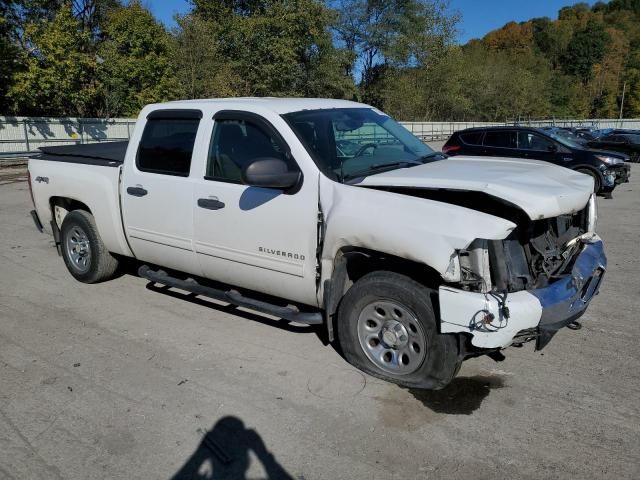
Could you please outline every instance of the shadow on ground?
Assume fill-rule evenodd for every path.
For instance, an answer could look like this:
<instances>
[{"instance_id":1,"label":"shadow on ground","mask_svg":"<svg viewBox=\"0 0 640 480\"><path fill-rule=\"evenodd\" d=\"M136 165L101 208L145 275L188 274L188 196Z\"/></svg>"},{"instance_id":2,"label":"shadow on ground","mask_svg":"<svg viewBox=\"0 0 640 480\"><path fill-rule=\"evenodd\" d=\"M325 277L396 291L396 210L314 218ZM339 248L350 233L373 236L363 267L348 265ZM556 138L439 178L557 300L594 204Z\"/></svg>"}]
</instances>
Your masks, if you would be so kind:
<instances>
[{"instance_id":1,"label":"shadow on ground","mask_svg":"<svg viewBox=\"0 0 640 480\"><path fill-rule=\"evenodd\" d=\"M489 394L493 390L505 387L503 377L493 376L473 376L471 377L457 377L445 388L437 391L409 389L410 393L426 407L437 413L465 415L469 415L480 407L483 401Z\"/></svg>"},{"instance_id":2,"label":"shadow on ground","mask_svg":"<svg viewBox=\"0 0 640 480\"><path fill-rule=\"evenodd\" d=\"M268 451L261 437L255 430L245 428L244 424L239 418L232 416L226 416L221 419L213 426L211 430L205 433L199 446L178 472L173 476L171 480L187 480L196 479L219 480L239 480L246 479L250 466L250 453L251 451L261 464L268 480L280 479L287 480L293 478L278 462L272 453Z\"/></svg>"}]
</instances>

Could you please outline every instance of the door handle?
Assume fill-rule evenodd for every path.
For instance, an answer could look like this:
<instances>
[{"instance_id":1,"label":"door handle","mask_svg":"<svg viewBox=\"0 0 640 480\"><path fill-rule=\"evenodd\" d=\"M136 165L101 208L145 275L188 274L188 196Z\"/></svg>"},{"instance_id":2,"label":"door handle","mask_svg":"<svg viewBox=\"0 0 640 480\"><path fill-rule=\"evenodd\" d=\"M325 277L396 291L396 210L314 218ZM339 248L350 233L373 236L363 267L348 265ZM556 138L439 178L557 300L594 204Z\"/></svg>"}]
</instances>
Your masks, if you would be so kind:
<instances>
[{"instance_id":1,"label":"door handle","mask_svg":"<svg viewBox=\"0 0 640 480\"><path fill-rule=\"evenodd\" d=\"M127 193L132 196L141 197L147 195L148 191L145 189L141 187L128 187L127 189Z\"/></svg>"},{"instance_id":2,"label":"door handle","mask_svg":"<svg viewBox=\"0 0 640 480\"><path fill-rule=\"evenodd\" d=\"M201 198L197 200L198 207L212 210L217 210L221 209L225 207L225 203L222 202L217 199L211 198Z\"/></svg>"}]
</instances>

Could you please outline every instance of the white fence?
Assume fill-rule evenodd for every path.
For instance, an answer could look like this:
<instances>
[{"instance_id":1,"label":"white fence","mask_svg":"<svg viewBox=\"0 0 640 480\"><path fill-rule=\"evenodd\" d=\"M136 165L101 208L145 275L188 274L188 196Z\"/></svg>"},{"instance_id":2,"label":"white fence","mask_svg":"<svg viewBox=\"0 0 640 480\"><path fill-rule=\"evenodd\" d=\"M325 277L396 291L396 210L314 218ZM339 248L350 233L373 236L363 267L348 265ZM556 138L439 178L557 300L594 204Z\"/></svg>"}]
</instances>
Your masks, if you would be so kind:
<instances>
[{"instance_id":1,"label":"white fence","mask_svg":"<svg viewBox=\"0 0 640 480\"><path fill-rule=\"evenodd\" d=\"M74 118L15 117L0 117L0 154L36 152L39 147L54 145L94 143L108 141L127 140L132 132L136 119L108 119Z\"/></svg>"},{"instance_id":2,"label":"white fence","mask_svg":"<svg viewBox=\"0 0 640 480\"><path fill-rule=\"evenodd\" d=\"M127 140L132 133L135 119L56 118L32 117L0 117L0 154L36 152L39 147L50 145L94 143L108 141ZM508 122L400 122L423 141L443 140L449 137L454 131L473 127L498 125L565 126L592 126L598 128L619 128L640 129L640 119L625 120L605 119L576 120L568 119L566 120L548 120Z\"/></svg>"}]
</instances>

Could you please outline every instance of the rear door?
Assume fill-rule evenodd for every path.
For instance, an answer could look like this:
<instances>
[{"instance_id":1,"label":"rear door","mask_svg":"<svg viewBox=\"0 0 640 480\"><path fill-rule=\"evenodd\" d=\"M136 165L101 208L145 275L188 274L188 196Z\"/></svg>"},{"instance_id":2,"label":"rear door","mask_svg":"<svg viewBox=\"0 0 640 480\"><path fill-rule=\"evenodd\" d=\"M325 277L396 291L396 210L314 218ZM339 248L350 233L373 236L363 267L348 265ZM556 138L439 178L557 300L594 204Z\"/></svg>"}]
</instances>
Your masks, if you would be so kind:
<instances>
[{"instance_id":1,"label":"rear door","mask_svg":"<svg viewBox=\"0 0 640 480\"><path fill-rule=\"evenodd\" d=\"M242 184L242 169L258 158L278 158L288 163L290 170L299 169L282 135L264 118L251 112L225 111L215 114L205 169L196 180L193 202L194 206L195 250L203 275L211 279L309 304L317 304L316 291L316 255L318 228L318 178L305 175L300 185L293 191L254 187Z\"/></svg>"},{"instance_id":2,"label":"rear door","mask_svg":"<svg viewBox=\"0 0 640 480\"><path fill-rule=\"evenodd\" d=\"M462 132L458 135L462 144L462 148L461 149L463 153L471 155L481 155L483 148L483 143L484 131L470 131L466 132Z\"/></svg>"},{"instance_id":3,"label":"rear door","mask_svg":"<svg viewBox=\"0 0 640 480\"><path fill-rule=\"evenodd\" d=\"M199 110L156 110L149 114L139 139L139 146L134 158L127 158L121 192L124 225L128 240L136 257L144 261L195 274L199 273L193 249L193 181L189 178L192 157L197 145L203 142L196 142L202 115Z\"/></svg>"},{"instance_id":4,"label":"rear door","mask_svg":"<svg viewBox=\"0 0 640 480\"><path fill-rule=\"evenodd\" d=\"M488 130L485 134L483 141L482 155L505 157L515 157L519 156L517 150L517 144L516 131L512 130L501 129L499 130Z\"/></svg>"}]
</instances>

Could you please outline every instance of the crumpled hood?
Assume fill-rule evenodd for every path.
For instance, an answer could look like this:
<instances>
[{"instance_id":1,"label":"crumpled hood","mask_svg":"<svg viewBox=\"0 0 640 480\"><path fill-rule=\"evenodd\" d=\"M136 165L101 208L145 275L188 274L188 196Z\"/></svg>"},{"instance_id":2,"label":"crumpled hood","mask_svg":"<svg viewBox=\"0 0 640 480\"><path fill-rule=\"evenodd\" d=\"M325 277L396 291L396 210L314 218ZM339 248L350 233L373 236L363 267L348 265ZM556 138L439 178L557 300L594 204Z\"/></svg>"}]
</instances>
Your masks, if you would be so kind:
<instances>
[{"instance_id":1,"label":"crumpled hood","mask_svg":"<svg viewBox=\"0 0 640 480\"><path fill-rule=\"evenodd\" d=\"M495 157L454 156L447 159L409 168L399 169L369 176L357 185L371 187L396 187L440 189L483 192L511 203L519 207L533 220L555 217L562 214L577 212L585 207L593 190L593 180L587 175L542 161Z\"/></svg>"}]
</instances>

